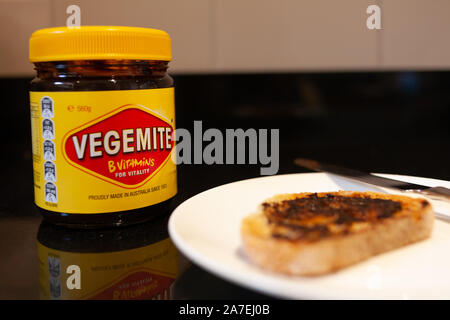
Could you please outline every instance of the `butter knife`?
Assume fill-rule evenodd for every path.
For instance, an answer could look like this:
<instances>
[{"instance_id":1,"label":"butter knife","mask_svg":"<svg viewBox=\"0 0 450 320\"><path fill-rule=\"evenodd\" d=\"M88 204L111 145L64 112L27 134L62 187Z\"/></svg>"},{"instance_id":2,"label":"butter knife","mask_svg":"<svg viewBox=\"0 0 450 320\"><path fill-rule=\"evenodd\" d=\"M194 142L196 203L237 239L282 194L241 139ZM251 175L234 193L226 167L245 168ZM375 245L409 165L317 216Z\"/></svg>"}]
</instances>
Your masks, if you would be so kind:
<instances>
[{"instance_id":1,"label":"butter knife","mask_svg":"<svg viewBox=\"0 0 450 320\"><path fill-rule=\"evenodd\" d=\"M361 181L361 182L386 188L394 189L402 192L418 194L428 198L441 201L450 202L450 189L441 186L433 187L425 186L373 175L372 174L359 171L352 169L340 167L335 165L322 163L317 161L303 158L298 158L293 161L297 165L311 170L331 173L337 175L353 180Z\"/></svg>"}]
</instances>

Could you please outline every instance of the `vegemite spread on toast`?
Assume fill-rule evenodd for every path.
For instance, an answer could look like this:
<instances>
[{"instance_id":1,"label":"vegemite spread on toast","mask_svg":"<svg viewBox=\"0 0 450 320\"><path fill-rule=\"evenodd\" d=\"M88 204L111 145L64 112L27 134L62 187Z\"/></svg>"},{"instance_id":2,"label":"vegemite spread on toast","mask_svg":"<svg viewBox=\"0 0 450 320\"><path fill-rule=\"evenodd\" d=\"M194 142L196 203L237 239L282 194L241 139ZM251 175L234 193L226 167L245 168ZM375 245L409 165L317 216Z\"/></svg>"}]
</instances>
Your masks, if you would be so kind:
<instances>
[{"instance_id":1,"label":"vegemite spread on toast","mask_svg":"<svg viewBox=\"0 0 450 320\"><path fill-rule=\"evenodd\" d=\"M323 193L321 194L313 193L306 196L277 202L266 202L262 204L263 211L268 221L272 228L272 237L288 240L296 240L315 241L325 237L336 235L342 235L368 226L394 216L398 212L402 210L402 202L386 199L373 198L366 196L351 196L335 195L331 193ZM428 205L428 202L424 201L422 205Z\"/></svg>"}]
</instances>

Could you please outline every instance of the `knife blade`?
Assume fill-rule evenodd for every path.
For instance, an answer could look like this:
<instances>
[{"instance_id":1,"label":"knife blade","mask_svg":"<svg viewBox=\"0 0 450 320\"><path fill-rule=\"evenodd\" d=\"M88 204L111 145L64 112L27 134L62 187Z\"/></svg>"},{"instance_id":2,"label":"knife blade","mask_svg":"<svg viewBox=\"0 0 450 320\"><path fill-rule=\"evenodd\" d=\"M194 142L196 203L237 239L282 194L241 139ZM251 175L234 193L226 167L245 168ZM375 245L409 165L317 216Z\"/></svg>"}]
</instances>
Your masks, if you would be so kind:
<instances>
[{"instance_id":1,"label":"knife blade","mask_svg":"<svg viewBox=\"0 0 450 320\"><path fill-rule=\"evenodd\" d=\"M296 165L315 171L327 172L338 175L343 177L386 188L398 190L403 192L420 194L433 199L443 201L450 202L450 189L441 186L435 187L431 187L397 180L378 176L352 169L342 167L331 164L322 163L314 160L302 158L297 158L293 161Z\"/></svg>"}]
</instances>

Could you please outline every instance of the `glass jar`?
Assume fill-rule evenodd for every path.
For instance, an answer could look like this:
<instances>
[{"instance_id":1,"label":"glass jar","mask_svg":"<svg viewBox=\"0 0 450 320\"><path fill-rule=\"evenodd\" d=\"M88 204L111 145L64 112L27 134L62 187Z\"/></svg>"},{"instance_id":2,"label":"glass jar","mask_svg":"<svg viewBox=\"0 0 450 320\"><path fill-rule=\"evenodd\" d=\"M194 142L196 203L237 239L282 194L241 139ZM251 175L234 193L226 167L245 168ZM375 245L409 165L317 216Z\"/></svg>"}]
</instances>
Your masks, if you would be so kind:
<instances>
[{"instance_id":1,"label":"glass jar","mask_svg":"<svg viewBox=\"0 0 450 320\"><path fill-rule=\"evenodd\" d=\"M82 27L78 28L52 28L35 31L30 40L30 61L34 63L37 75L31 82L30 98L35 196L35 201L45 219L56 224L83 228L127 225L142 222L168 212L170 201L177 193L176 166L171 159L174 142L175 117L173 80L167 73L168 63L171 59L170 36L161 30L127 27Z\"/></svg>"}]
</instances>

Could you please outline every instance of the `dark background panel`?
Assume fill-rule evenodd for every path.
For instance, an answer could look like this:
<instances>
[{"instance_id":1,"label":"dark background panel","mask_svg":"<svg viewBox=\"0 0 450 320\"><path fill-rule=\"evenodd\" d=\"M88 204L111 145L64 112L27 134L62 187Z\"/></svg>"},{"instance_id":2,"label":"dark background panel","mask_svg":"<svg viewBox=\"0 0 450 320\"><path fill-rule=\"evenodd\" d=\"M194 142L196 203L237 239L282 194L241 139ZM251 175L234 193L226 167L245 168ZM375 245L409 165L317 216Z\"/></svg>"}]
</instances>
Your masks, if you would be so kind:
<instances>
[{"instance_id":1,"label":"dark background panel","mask_svg":"<svg viewBox=\"0 0 450 320\"><path fill-rule=\"evenodd\" d=\"M280 163L279 174L305 171L294 166L292 161L297 155L338 164L366 171L403 174L450 180L450 93L448 89L450 82L450 72L381 72L374 73L251 74L231 75L175 75L177 128L193 129L193 120L202 120L203 129L216 128L223 130L227 128L275 128L280 130ZM24 215L37 214L33 206L29 108L28 103L28 85L30 78L2 78L0 84L3 107L1 133L4 138L1 158L2 196L0 202L0 215ZM179 165L179 192L175 205L197 193L218 185L260 175L260 165L203 165Z\"/></svg>"}]
</instances>

